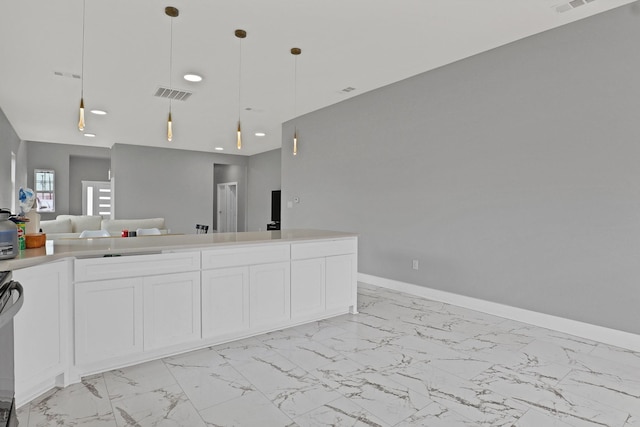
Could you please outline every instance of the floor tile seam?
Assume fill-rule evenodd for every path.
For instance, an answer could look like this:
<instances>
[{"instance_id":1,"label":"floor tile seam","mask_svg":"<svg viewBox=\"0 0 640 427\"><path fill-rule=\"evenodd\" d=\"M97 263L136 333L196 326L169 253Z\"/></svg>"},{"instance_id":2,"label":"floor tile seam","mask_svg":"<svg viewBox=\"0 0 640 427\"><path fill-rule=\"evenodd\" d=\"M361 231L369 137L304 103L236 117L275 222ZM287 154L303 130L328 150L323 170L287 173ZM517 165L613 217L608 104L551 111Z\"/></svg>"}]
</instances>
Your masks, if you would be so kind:
<instances>
[{"instance_id":1,"label":"floor tile seam","mask_svg":"<svg viewBox=\"0 0 640 427\"><path fill-rule=\"evenodd\" d=\"M441 402L439 402L430 398L431 402L421 409L415 413L409 416L395 424L390 427L395 427L407 421L416 414L426 409L430 406L434 405L438 405L441 407L445 407L447 411L454 414L459 417L472 423L477 423L478 421L470 418L464 415L452 408Z\"/></svg>"},{"instance_id":2,"label":"floor tile seam","mask_svg":"<svg viewBox=\"0 0 640 427\"><path fill-rule=\"evenodd\" d=\"M236 367L229 363L227 363L230 368L245 381L251 386L251 390L248 392L260 392L264 397L268 399L264 393L254 384L239 371ZM198 408L193 405L196 410L200 413L201 411L205 411L219 405L230 402L232 400L244 397L247 394L244 392L239 396L231 397L222 401L216 403L202 408ZM189 399L191 402L191 400L185 390L185 393Z\"/></svg>"},{"instance_id":3,"label":"floor tile seam","mask_svg":"<svg viewBox=\"0 0 640 427\"><path fill-rule=\"evenodd\" d=\"M495 368L510 371L519 376L521 375L530 378L537 379L538 377L535 372L529 373L526 371L519 370L508 365L497 363L493 363L490 367L468 380L473 380L482 375L488 375L490 370ZM552 383L548 383L544 381L540 380L544 383L552 387L558 387L561 381L569 375L569 373L575 370L568 365L554 362L548 362L551 364L555 365L555 366L571 368L566 374L556 381ZM541 373L540 376L544 376Z\"/></svg>"},{"instance_id":4,"label":"floor tile seam","mask_svg":"<svg viewBox=\"0 0 640 427\"><path fill-rule=\"evenodd\" d=\"M590 397L578 392L572 390L568 392L586 400L593 401L609 408L613 411L624 413L630 415L632 414L625 409L621 409L600 401L596 401L591 397ZM524 405L531 406L531 409L539 413L542 413L548 415L553 415L552 411L546 411L527 402L523 402L523 400L514 396L508 398L515 400ZM541 397L540 399L536 400L532 403L539 404L547 399ZM561 380L554 387L561 387ZM566 415L573 417L572 413L566 413ZM494 391L497 394L504 396L504 394ZM557 417L553 417L561 421L563 420ZM578 390L582 390L582 388L578 388ZM617 426L619 427L624 427L623 426Z\"/></svg>"},{"instance_id":5,"label":"floor tile seam","mask_svg":"<svg viewBox=\"0 0 640 427\"><path fill-rule=\"evenodd\" d=\"M626 413L630 416L636 416L640 417L640 408L637 412L637 415L629 410L628 408L622 408L618 406L614 406L609 403L599 400L596 402L613 410L621 412ZM585 393L583 393L586 387L582 386L577 388L574 390L569 390L568 392L576 395L584 399L594 401L594 398L589 396ZM560 383L559 381L558 387L569 384L563 383L563 382L570 373L575 371L572 370L569 374L566 375ZM603 387L595 384L594 383L593 387L599 388Z\"/></svg>"},{"instance_id":6,"label":"floor tile seam","mask_svg":"<svg viewBox=\"0 0 640 427\"><path fill-rule=\"evenodd\" d=\"M286 358L289 362L295 365L299 368L310 374L310 370L300 364L293 361L288 358L283 354L279 352L278 353L279 355ZM336 362L336 360L335 360L328 360L323 363L317 366L312 369L311 370L321 368ZM331 349L334 351L340 356L342 356L342 358L346 357L336 350ZM338 359L337 361L342 360Z\"/></svg>"},{"instance_id":7,"label":"floor tile seam","mask_svg":"<svg viewBox=\"0 0 640 427\"><path fill-rule=\"evenodd\" d=\"M105 389L106 393L106 398L109 402L109 405L111 409L111 414L113 418L114 422L115 425L119 427L119 425L115 412L115 408L113 404L113 399L111 398L111 394L109 391L109 387L105 378L104 373L98 374L101 379L102 379Z\"/></svg>"},{"instance_id":8,"label":"floor tile seam","mask_svg":"<svg viewBox=\"0 0 640 427\"><path fill-rule=\"evenodd\" d=\"M565 422L565 421L554 414L550 412L539 409L539 408L532 407L526 411L521 417L519 417L518 421L524 417L527 414L531 412L543 415L548 416L554 419L555 422L558 422L562 424L559 426L553 426L556 427L573 427L573 425Z\"/></svg>"},{"instance_id":9,"label":"floor tile seam","mask_svg":"<svg viewBox=\"0 0 640 427\"><path fill-rule=\"evenodd\" d=\"M204 425L207 425L206 421L205 421L200 412L195 406L191 399L172 370L167 364L166 358L162 358L161 360L163 364L173 378L176 384L180 389L182 393L186 399L188 404L190 404L193 409L198 415L198 416L202 421Z\"/></svg>"},{"instance_id":10,"label":"floor tile seam","mask_svg":"<svg viewBox=\"0 0 640 427\"><path fill-rule=\"evenodd\" d=\"M272 399L269 398L265 393L252 383L250 382L254 387L256 392L260 393L274 408L290 420L291 422L295 423L295 422L292 417L277 406ZM241 396L236 399L243 397Z\"/></svg>"},{"instance_id":11,"label":"floor tile seam","mask_svg":"<svg viewBox=\"0 0 640 427\"><path fill-rule=\"evenodd\" d=\"M341 393L340 396L334 399L324 403L305 412L299 414L294 417L291 417L293 422L297 422L296 420L308 414L326 406L338 400L345 398ZM356 404L360 409L364 410L365 409ZM371 413L365 410L369 415ZM351 401L350 402L354 404L356 403L352 401Z\"/></svg>"},{"instance_id":12,"label":"floor tile seam","mask_svg":"<svg viewBox=\"0 0 640 427\"><path fill-rule=\"evenodd\" d=\"M555 408L549 408L549 410L546 410L540 407L532 406L531 409L532 411L549 416L569 426L575 425L564 421L564 419L557 416L557 413L561 412L565 417L576 418L580 419L579 414L573 414L569 412L565 411L559 411ZM606 427L625 427L626 421L619 425L611 425L607 424ZM610 408L624 414L626 412L614 408ZM538 404L541 402L534 402ZM625 414L630 415L629 412ZM597 402L601 404L601 402ZM627 417L625 420L629 418Z\"/></svg>"},{"instance_id":13,"label":"floor tile seam","mask_svg":"<svg viewBox=\"0 0 640 427\"><path fill-rule=\"evenodd\" d=\"M501 392L490 387L485 386L477 383L471 380L464 380L470 382L479 389L480 389L484 392L488 391L489 392L506 400L518 402L517 403L528 408L532 408L532 406L520 401L516 396L512 396ZM439 368L435 367L433 368L444 372L448 372ZM526 409L518 418L518 419L522 417L526 411ZM514 407L513 410L519 411L519 409ZM428 398L432 398L432 394L430 393ZM475 395L475 390L472 390L474 393Z\"/></svg>"},{"instance_id":14,"label":"floor tile seam","mask_svg":"<svg viewBox=\"0 0 640 427\"><path fill-rule=\"evenodd\" d=\"M295 423L292 417L283 411L267 396L265 392L258 387L251 381L238 369L233 365L229 364L233 370L234 370L248 383L252 386L253 392L259 393L261 395L277 410L287 417L290 421ZM242 395L211 406L208 409L218 406L223 403L227 403L234 400L239 399L245 396L243 393ZM304 375L310 375L310 373L303 369L307 373ZM291 363L293 362L286 358L285 359ZM295 366L299 366L298 365L294 363ZM203 412L206 409L202 409Z\"/></svg>"},{"instance_id":15,"label":"floor tile seam","mask_svg":"<svg viewBox=\"0 0 640 427\"><path fill-rule=\"evenodd\" d=\"M153 410L154 408L150 408L146 409L142 409L137 411L131 412L126 413L131 416L137 424L136 427L142 427L136 418L137 415L141 414L150 413L152 416L159 415L159 413ZM190 405L194 412L197 413L202 422L206 425L206 421L202 417L200 413L195 406L189 397L182 389L179 393L184 399L183 401L181 398L181 403ZM120 426L118 419L114 412L113 414L116 421L116 425ZM162 417L166 419L166 413L164 413ZM129 425L128 423L121 427L128 427ZM162 409L166 409L163 406Z\"/></svg>"}]
</instances>

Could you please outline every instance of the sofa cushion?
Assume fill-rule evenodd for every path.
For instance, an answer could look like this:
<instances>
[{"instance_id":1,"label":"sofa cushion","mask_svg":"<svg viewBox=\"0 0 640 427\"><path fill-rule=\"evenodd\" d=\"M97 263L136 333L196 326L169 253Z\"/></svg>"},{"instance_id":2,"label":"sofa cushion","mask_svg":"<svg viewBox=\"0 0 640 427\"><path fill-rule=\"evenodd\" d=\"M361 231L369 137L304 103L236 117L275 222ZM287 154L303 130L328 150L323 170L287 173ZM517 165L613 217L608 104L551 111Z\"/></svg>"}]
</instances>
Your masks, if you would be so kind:
<instances>
[{"instance_id":1,"label":"sofa cushion","mask_svg":"<svg viewBox=\"0 0 640 427\"><path fill-rule=\"evenodd\" d=\"M66 219L46 220L40 221L40 227L44 233L72 233L72 226L71 219L68 218Z\"/></svg>"},{"instance_id":2,"label":"sofa cushion","mask_svg":"<svg viewBox=\"0 0 640 427\"><path fill-rule=\"evenodd\" d=\"M100 230L101 228L102 216L72 215L58 215L56 219L70 219L72 226L72 232L76 233L80 233L85 230Z\"/></svg>"},{"instance_id":3,"label":"sofa cushion","mask_svg":"<svg viewBox=\"0 0 640 427\"><path fill-rule=\"evenodd\" d=\"M165 229L165 222L164 218L147 218L145 219L108 219L102 220L101 228L108 231L113 234L121 232L123 229L132 230L136 230L139 228L152 228Z\"/></svg>"}]
</instances>

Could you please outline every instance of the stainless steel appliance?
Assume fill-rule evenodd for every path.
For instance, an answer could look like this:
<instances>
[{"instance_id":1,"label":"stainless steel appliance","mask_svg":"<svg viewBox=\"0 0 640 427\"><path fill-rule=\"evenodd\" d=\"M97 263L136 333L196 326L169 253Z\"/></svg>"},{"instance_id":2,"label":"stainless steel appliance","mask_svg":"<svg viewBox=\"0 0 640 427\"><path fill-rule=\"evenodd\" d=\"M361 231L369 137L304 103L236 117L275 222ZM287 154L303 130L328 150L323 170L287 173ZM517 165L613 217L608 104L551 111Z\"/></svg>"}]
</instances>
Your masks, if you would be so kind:
<instances>
[{"instance_id":1,"label":"stainless steel appliance","mask_svg":"<svg viewBox=\"0 0 640 427\"><path fill-rule=\"evenodd\" d=\"M10 271L0 272L0 427L13 427L18 425L15 403L14 342L13 319L23 304L23 289L20 283L11 280L12 276Z\"/></svg>"}]
</instances>

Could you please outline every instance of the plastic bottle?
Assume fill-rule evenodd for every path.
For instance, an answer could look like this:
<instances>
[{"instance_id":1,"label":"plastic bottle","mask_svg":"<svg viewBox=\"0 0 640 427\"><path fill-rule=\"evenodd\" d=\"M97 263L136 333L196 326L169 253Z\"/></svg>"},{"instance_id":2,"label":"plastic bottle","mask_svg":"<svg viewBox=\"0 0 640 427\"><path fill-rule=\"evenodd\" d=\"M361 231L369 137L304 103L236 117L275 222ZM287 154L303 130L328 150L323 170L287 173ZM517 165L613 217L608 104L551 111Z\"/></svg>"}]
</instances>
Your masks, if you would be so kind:
<instances>
[{"instance_id":1,"label":"plastic bottle","mask_svg":"<svg viewBox=\"0 0 640 427\"><path fill-rule=\"evenodd\" d=\"M8 218L11 216L11 211L4 209L0 209L0 259L10 259L16 257L20 251L18 240L18 226Z\"/></svg>"}]
</instances>

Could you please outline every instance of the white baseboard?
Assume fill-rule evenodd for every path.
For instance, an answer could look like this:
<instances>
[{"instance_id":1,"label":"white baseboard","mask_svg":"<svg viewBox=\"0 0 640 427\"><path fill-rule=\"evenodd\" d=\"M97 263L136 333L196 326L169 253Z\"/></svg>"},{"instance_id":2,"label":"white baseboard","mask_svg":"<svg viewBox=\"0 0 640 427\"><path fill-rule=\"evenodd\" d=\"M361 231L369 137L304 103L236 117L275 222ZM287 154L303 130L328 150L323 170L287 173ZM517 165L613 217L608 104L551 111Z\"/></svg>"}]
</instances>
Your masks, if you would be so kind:
<instances>
[{"instance_id":1,"label":"white baseboard","mask_svg":"<svg viewBox=\"0 0 640 427\"><path fill-rule=\"evenodd\" d=\"M456 294L398 281L379 277L358 272L358 281L377 286L410 294L432 300L446 303L517 321L561 332L599 342L635 351L640 352L640 335L555 316L488 301Z\"/></svg>"}]
</instances>

